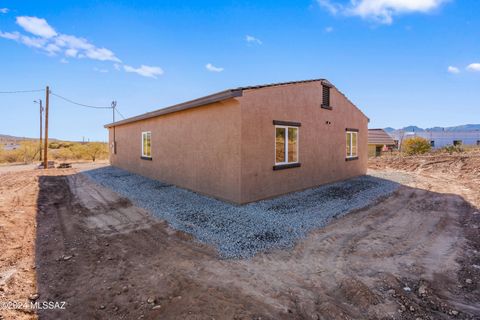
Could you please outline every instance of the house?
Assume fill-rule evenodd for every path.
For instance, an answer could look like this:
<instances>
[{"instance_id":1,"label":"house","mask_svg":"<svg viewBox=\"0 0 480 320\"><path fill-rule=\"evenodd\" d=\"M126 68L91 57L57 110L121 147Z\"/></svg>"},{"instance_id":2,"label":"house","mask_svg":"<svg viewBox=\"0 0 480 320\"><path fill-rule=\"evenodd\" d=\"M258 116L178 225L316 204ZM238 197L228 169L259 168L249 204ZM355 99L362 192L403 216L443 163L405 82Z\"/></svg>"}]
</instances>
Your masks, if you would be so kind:
<instances>
[{"instance_id":1,"label":"house","mask_svg":"<svg viewBox=\"0 0 480 320\"><path fill-rule=\"evenodd\" d=\"M112 165L135 173L153 178L220 199L239 204L255 201L365 174L367 169L367 130L368 118L334 86L325 79L268 84L231 89L106 125L108 129L111 152L110 159Z\"/></svg>"},{"instance_id":2,"label":"house","mask_svg":"<svg viewBox=\"0 0 480 320\"><path fill-rule=\"evenodd\" d=\"M399 142L414 137L420 137L425 139L429 141L432 148L437 149L452 145L476 146L480 146L480 130L462 131L418 131L412 132L406 131L398 130L391 133L390 134L395 141Z\"/></svg>"},{"instance_id":3,"label":"house","mask_svg":"<svg viewBox=\"0 0 480 320\"><path fill-rule=\"evenodd\" d=\"M374 157L381 156L382 152L392 148L396 145L393 139L387 132L382 129L368 129L368 157Z\"/></svg>"}]
</instances>

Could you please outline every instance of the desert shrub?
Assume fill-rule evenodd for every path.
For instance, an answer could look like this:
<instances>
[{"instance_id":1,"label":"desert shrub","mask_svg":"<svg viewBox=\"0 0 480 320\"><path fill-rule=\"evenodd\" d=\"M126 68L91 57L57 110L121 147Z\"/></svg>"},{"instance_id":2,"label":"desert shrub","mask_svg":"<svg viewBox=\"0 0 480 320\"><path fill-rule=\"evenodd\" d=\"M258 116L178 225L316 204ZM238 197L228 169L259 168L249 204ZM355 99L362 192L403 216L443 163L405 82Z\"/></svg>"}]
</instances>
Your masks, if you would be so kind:
<instances>
[{"instance_id":1,"label":"desert shrub","mask_svg":"<svg viewBox=\"0 0 480 320\"><path fill-rule=\"evenodd\" d=\"M86 153L91 160L94 161L97 159L105 159L108 155L108 148L107 144L99 142L90 142L92 143L88 143L85 145L86 149Z\"/></svg>"},{"instance_id":2,"label":"desert shrub","mask_svg":"<svg viewBox=\"0 0 480 320\"><path fill-rule=\"evenodd\" d=\"M74 159L74 154L71 149L72 148L62 148L55 150L56 151L50 153L52 158L56 160L60 160L65 161L70 159Z\"/></svg>"},{"instance_id":3,"label":"desert shrub","mask_svg":"<svg viewBox=\"0 0 480 320\"><path fill-rule=\"evenodd\" d=\"M460 145L448 145L443 148L444 151L450 154L453 154L455 152L457 153L464 152L464 148Z\"/></svg>"},{"instance_id":4,"label":"desert shrub","mask_svg":"<svg viewBox=\"0 0 480 320\"><path fill-rule=\"evenodd\" d=\"M402 150L408 155L412 155L423 154L428 152L431 150L431 146L429 141L423 138L419 137L414 137L412 138L406 139L403 143Z\"/></svg>"}]
</instances>

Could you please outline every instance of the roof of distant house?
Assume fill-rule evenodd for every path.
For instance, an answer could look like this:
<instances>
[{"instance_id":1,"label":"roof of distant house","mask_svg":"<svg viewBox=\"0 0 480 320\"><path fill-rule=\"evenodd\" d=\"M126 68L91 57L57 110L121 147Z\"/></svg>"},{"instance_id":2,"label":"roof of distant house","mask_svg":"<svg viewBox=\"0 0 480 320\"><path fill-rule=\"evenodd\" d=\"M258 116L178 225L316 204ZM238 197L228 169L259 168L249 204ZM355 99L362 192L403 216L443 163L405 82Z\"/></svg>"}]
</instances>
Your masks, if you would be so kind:
<instances>
[{"instance_id":1,"label":"roof of distant house","mask_svg":"<svg viewBox=\"0 0 480 320\"><path fill-rule=\"evenodd\" d=\"M381 129L369 129L368 132L368 144L383 145L394 145L395 143L393 139L385 130Z\"/></svg>"}]
</instances>

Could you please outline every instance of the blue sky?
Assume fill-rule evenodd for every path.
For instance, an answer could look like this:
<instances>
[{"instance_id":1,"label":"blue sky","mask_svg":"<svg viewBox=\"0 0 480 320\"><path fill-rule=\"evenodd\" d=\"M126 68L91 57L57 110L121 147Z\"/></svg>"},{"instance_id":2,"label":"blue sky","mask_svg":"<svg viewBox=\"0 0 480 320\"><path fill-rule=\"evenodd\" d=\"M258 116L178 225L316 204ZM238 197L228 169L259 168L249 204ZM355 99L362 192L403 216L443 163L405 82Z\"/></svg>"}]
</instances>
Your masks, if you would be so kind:
<instances>
[{"instance_id":1,"label":"blue sky","mask_svg":"<svg viewBox=\"0 0 480 320\"><path fill-rule=\"evenodd\" d=\"M255 1L47 1L0 1L0 91L40 89L49 84L53 92L88 105L109 106L112 100L117 100L119 110L128 117L232 87L315 78L328 78L371 118L370 127L400 127L413 124L423 127L446 126L480 122L480 18L480 1L440 0L359 0L354 2L337 0ZM107 136L103 125L111 120L111 111L105 110L85 109L51 97L50 136L65 139L105 140ZM38 132L38 107L32 101L45 96L41 93L0 94L0 133L22 136L36 136Z\"/></svg>"}]
</instances>

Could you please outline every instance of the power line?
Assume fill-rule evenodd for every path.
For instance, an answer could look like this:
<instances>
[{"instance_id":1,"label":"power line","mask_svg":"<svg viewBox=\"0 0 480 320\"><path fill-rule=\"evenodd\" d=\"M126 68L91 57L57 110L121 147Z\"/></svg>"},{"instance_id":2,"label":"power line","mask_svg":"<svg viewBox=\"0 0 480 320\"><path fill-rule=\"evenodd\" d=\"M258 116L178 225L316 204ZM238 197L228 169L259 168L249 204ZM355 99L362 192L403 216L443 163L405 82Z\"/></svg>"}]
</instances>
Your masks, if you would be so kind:
<instances>
[{"instance_id":1,"label":"power line","mask_svg":"<svg viewBox=\"0 0 480 320\"><path fill-rule=\"evenodd\" d=\"M124 119L127 118L116 108L115 107L115 111Z\"/></svg>"},{"instance_id":2,"label":"power line","mask_svg":"<svg viewBox=\"0 0 480 320\"><path fill-rule=\"evenodd\" d=\"M84 107L98 109L112 109L112 107L100 106L96 106L88 105L80 103L74 101L59 95L52 92L49 92L53 95L59 98L72 104L73 104Z\"/></svg>"},{"instance_id":3,"label":"power line","mask_svg":"<svg viewBox=\"0 0 480 320\"><path fill-rule=\"evenodd\" d=\"M40 92L42 92L44 91L44 89L40 89L38 90L25 90L9 91L0 91L0 94L6 94L23 93Z\"/></svg>"}]
</instances>

